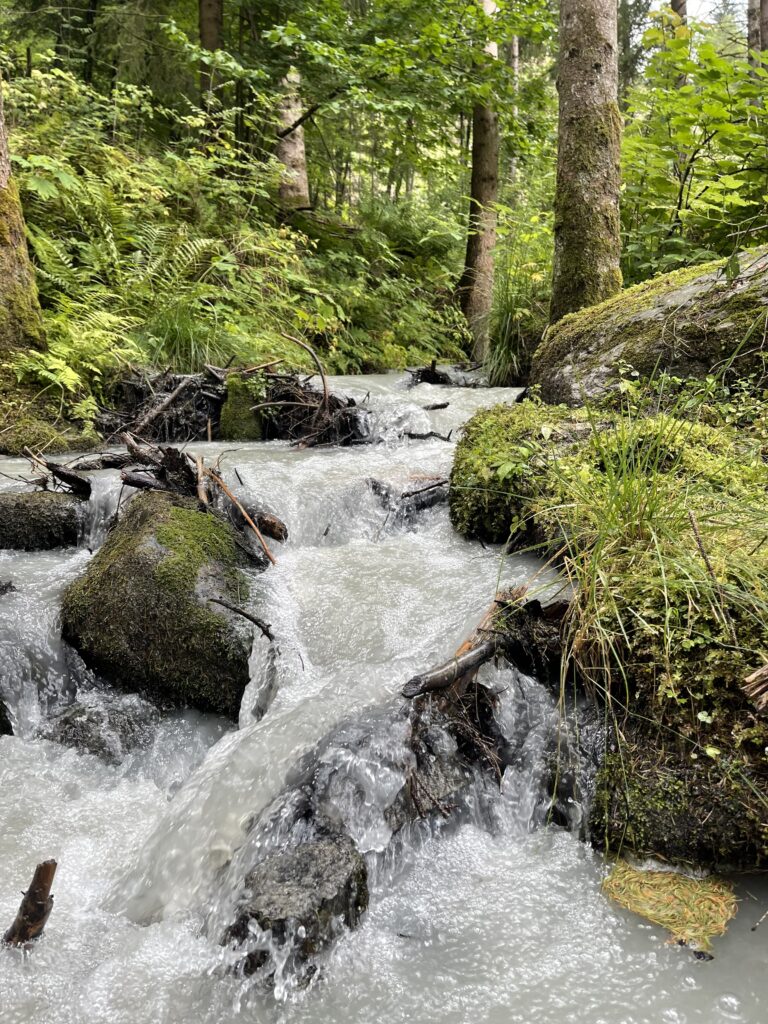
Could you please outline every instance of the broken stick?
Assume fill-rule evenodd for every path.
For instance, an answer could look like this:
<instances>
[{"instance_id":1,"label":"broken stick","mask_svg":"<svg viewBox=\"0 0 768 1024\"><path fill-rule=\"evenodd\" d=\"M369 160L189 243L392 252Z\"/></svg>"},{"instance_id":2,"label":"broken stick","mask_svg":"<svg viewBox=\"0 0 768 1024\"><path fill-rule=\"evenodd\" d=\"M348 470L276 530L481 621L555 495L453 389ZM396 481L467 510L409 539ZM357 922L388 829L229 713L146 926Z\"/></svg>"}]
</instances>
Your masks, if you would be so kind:
<instances>
[{"instance_id":1,"label":"broken stick","mask_svg":"<svg viewBox=\"0 0 768 1024\"><path fill-rule=\"evenodd\" d=\"M20 946L37 939L41 935L53 908L54 899L50 892L57 866L56 860L51 859L41 863L36 867L30 887L24 894L16 918L3 937L3 943L7 945Z\"/></svg>"}]
</instances>

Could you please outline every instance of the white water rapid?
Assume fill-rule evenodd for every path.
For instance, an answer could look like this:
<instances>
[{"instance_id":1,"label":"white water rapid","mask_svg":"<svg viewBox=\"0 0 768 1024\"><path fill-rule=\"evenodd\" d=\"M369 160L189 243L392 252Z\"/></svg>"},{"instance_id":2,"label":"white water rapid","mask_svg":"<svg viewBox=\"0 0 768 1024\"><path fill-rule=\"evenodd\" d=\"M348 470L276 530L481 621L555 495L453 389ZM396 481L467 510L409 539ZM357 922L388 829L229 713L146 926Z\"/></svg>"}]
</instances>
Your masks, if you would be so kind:
<instances>
[{"instance_id":1,"label":"white water rapid","mask_svg":"<svg viewBox=\"0 0 768 1024\"><path fill-rule=\"evenodd\" d=\"M739 882L740 910L711 962L696 962L689 951L667 944L664 933L608 902L600 893L603 860L569 831L546 823L541 754L558 727L554 699L542 686L510 669L485 668L486 681L499 692L498 724L516 753L499 786L482 785L470 794L460 825L419 829L392 845L382 809L401 782L371 744L342 766L358 778L366 800L338 810L370 863L370 906L358 930L345 934L306 989L279 978L274 993L264 993L226 970L228 953L202 930L228 896L221 882L243 843L245 825L279 793L296 761L342 720L355 715L375 729L375 709L398 694L407 678L446 659L479 622L501 584L524 582L539 570L536 562L463 540L451 530L445 505L424 511L410 524L387 512L368 483L371 478L405 488L415 474L448 476L458 429L478 407L516 400L517 391L421 386L408 390L401 375L330 379L333 388L367 400L380 443L344 449L297 450L285 443L192 445L209 460L221 455L225 480L268 503L288 525L289 540L273 546L279 563L255 578L252 609L274 628L277 651L258 637L239 725L190 711L148 717L144 745L124 756L117 746L113 764L38 737L45 720L77 687L87 703L115 702L131 710L133 698L109 695L60 644L57 618L61 595L102 541L119 493L118 473L95 472L90 521L78 548L36 553L0 551L0 579L16 588L0 596L0 694L11 711L16 736L0 738L0 932L9 924L36 862L56 857L55 908L42 939L30 954L0 948L0 1021L4 1024L548 1024L762 1024L768 1014L767 922L756 933L749 930L768 906L768 886L757 878ZM22 460L0 459L0 490L18 490L31 473ZM450 440L399 440L403 432L452 434ZM250 714L267 688L274 696L263 719ZM344 752L333 748L324 755L340 764ZM424 406L443 402L448 408L426 412ZM399 740L382 736L381 749Z\"/></svg>"}]
</instances>

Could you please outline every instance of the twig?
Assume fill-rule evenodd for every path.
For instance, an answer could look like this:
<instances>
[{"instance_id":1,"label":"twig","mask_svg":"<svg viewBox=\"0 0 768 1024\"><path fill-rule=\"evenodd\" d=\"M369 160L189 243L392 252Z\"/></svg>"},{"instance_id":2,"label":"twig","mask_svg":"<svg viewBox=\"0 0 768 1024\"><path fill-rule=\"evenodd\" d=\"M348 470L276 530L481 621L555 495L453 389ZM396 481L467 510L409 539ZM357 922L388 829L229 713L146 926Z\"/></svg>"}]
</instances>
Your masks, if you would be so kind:
<instances>
[{"instance_id":1,"label":"twig","mask_svg":"<svg viewBox=\"0 0 768 1024\"><path fill-rule=\"evenodd\" d=\"M212 478L230 500L238 509L255 534L268 558L273 565L277 564L276 560L268 546L261 532L252 519L246 510L225 483L219 473L212 469L207 469L206 474Z\"/></svg>"},{"instance_id":2,"label":"twig","mask_svg":"<svg viewBox=\"0 0 768 1024\"><path fill-rule=\"evenodd\" d=\"M260 629L262 633L270 642L274 642L275 638L270 626L254 615L242 608L224 600L214 597L208 597L209 602L214 603L226 608L232 612L240 615L250 621Z\"/></svg>"},{"instance_id":3,"label":"twig","mask_svg":"<svg viewBox=\"0 0 768 1024\"><path fill-rule=\"evenodd\" d=\"M323 402L323 406L327 409L330 398L329 389L326 375L323 367L315 351L307 344L294 336L284 332L280 332L283 337L293 342L309 353L316 365L320 374L322 380L324 397Z\"/></svg>"}]
</instances>

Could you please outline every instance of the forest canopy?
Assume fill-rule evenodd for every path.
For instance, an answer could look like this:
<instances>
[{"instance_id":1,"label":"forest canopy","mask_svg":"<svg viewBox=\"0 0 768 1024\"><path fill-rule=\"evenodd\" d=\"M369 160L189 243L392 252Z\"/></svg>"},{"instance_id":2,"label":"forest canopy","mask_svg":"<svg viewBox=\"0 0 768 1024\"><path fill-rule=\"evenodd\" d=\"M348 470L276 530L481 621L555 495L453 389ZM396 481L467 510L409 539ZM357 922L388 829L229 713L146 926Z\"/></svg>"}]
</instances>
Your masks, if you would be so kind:
<instances>
[{"instance_id":1,"label":"forest canopy","mask_svg":"<svg viewBox=\"0 0 768 1024\"><path fill-rule=\"evenodd\" d=\"M208 363L255 362L274 357L303 358L286 334L309 340L333 372L373 371L480 355L496 384L520 381L550 316L557 127L557 7L553 0L509 0L499 3L327 0L256 4L243 0L79 0L75 3L7 0L0 4L0 58L13 173L18 183L43 311L47 346L13 352L5 361L16 379L59 396L73 417L88 422L115 373L130 363L190 372ZM763 99L767 75L739 2L713 3L702 21L648 0L619 2L622 276L629 285L666 271L726 256L766 241L766 114Z\"/></svg>"}]
</instances>

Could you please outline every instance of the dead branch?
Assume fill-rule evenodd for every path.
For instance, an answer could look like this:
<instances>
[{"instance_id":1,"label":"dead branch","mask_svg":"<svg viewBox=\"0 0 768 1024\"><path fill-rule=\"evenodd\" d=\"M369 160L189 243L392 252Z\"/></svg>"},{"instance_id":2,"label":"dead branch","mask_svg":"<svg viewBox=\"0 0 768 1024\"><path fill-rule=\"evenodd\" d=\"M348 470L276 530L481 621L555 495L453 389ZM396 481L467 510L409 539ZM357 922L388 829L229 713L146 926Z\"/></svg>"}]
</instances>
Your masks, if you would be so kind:
<instances>
[{"instance_id":1,"label":"dead branch","mask_svg":"<svg viewBox=\"0 0 768 1024\"><path fill-rule=\"evenodd\" d=\"M454 657L439 667L411 678L403 687L402 696L411 699L426 693L445 690L455 682L493 658L497 649L497 641L487 640L462 654Z\"/></svg>"},{"instance_id":2,"label":"dead branch","mask_svg":"<svg viewBox=\"0 0 768 1024\"><path fill-rule=\"evenodd\" d=\"M259 628L264 636L272 643L275 638L270 626L262 620L249 612L225 600L214 597L208 597L209 602L214 603L226 608L232 612L245 618L251 622Z\"/></svg>"},{"instance_id":3,"label":"dead branch","mask_svg":"<svg viewBox=\"0 0 768 1024\"><path fill-rule=\"evenodd\" d=\"M768 707L768 665L764 665L759 669L749 675L744 681L741 688L746 695L755 705L758 710L763 711Z\"/></svg>"},{"instance_id":4,"label":"dead branch","mask_svg":"<svg viewBox=\"0 0 768 1024\"><path fill-rule=\"evenodd\" d=\"M323 406L327 409L329 402L329 395L330 395L327 378L322 364L314 350L307 344L294 336L281 331L282 336L298 345L308 353L314 361L322 380L323 388Z\"/></svg>"},{"instance_id":5,"label":"dead branch","mask_svg":"<svg viewBox=\"0 0 768 1024\"><path fill-rule=\"evenodd\" d=\"M237 508L253 531L267 556L272 564L276 564L276 560L268 546L262 534L246 510L225 483L219 473L212 469L207 469L205 473L212 478L214 482Z\"/></svg>"},{"instance_id":6,"label":"dead branch","mask_svg":"<svg viewBox=\"0 0 768 1024\"><path fill-rule=\"evenodd\" d=\"M163 401L148 412L136 422L133 426L129 428L133 434L140 435L154 420L168 409L191 384L196 382L197 378L193 376L189 376L184 379Z\"/></svg>"},{"instance_id":7,"label":"dead branch","mask_svg":"<svg viewBox=\"0 0 768 1024\"><path fill-rule=\"evenodd\" d=\"M86 500L90 498L91 492L91 485L89 481L74 471L51 461L38 454L34 454L28 447L23 447L23 453L27 459L45 469L53 478L66 486L75 495Z\"/></svg>"},{"instance_id":8,"label":"dead branch","mask_svg":"<svg viewBox=\"0 0 768 1024\"><path fill-rule=\"evenodd\" d=\"M3 944L15 946L23 945L40 937L53 908L54 899L50 892L57 866L56 860L50 859L37 865L29 888L24 894L16 918L3 937Z\"/></svg>"}]
</instances>

